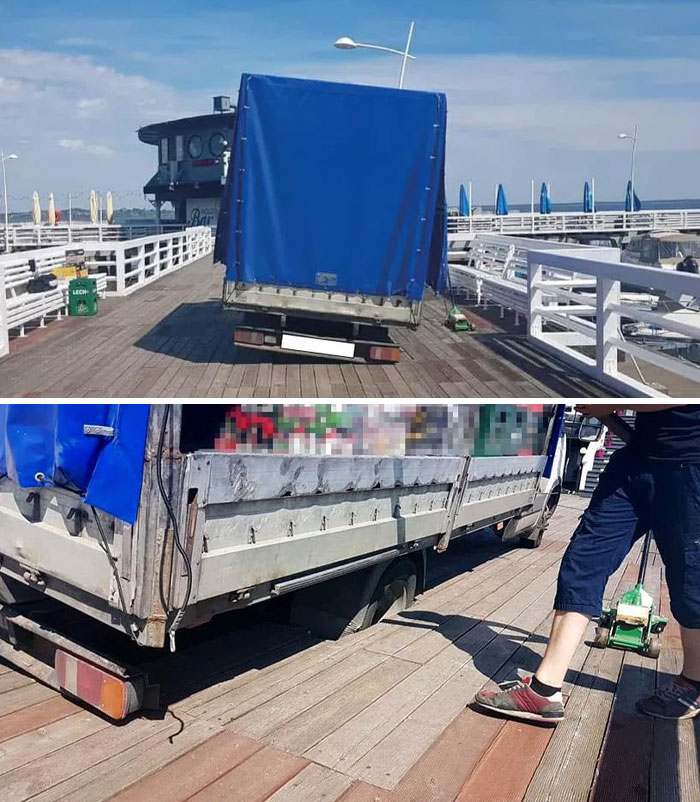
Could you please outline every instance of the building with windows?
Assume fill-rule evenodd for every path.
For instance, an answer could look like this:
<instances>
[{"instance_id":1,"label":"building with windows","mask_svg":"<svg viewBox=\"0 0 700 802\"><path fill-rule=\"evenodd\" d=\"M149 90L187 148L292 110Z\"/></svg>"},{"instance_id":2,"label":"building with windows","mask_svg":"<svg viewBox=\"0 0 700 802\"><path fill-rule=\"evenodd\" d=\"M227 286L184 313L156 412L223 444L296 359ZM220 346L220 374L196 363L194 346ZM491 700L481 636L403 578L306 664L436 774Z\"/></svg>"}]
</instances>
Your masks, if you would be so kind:
<instances>
[{"instance_id":1,"label":"building with windows","mask_svg":"<svg viewBox=\"0 0 700 802\"><path fill-rule=\"evenodd\" d=\"M162 204L170 202L173 206L175 221L189 225L216 225L219 207L227 170L235 116L235 110L227 96L216 96L214 100L214 113L146 125L138 130L138 137L143 142L158 147L158 170L144 187L144 194L151 196L159 222Z\"/></svg>"}]
</instances>

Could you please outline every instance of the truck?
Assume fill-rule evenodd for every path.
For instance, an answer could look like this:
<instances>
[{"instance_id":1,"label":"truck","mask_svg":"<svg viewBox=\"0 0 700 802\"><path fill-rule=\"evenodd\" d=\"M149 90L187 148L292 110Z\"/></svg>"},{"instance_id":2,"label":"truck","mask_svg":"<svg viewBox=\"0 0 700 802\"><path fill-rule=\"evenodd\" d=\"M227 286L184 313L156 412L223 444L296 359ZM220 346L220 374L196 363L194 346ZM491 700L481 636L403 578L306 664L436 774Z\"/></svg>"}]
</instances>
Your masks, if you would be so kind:
<instances>
[{"instance_id":1,"label":"truck","mask_svg":"<svg viewBox=\"0 0 700 802\"><path fill-rule=\"evenodd\" d=\"M456 447L425 454L425 444L412 440L416 455L254 453L216 447L228 406L213 404L94 404L0 404L0 657L115 721L160 704L158 685L147 669L152 654L175 649L183 630L194 628L219 615L288 596L288 622L330 639L364 629L408 607L424 586L428 552L444 552L452 541L489 526L502 538L536 548L561 493L565 439L563 406L547 405L531 409L506 405L475 405Z\"/></svg>"},{"instance_id":2,"label":"truck","mask_svg":"<svg viewBox=\"0 0 700 802\"><path fill-rule=\"evenodd\" d=\"M446 276L447 248L444 175L445 163L446 99L443 93L406 90L244 73L241 80L228 173L218 221L214 259L226 266L222 297L224 306L236 311L234 342L241 347L316 355L355 361L399 361L400 349L391 338L389 326L418 326L425 283L440 291Z\"/></svg>"}]
</instances>

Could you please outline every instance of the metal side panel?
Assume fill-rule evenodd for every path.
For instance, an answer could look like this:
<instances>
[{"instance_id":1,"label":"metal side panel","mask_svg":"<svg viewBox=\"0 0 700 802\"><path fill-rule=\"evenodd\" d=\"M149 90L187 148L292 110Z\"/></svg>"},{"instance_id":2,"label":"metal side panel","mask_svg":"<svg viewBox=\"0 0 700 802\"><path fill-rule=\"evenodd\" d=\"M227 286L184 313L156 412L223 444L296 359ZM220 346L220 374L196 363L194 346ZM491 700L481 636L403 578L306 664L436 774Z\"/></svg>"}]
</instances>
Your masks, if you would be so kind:
<instances>
[{"instance_id":1,"label":"metal side panel","mask_svg":"<svg viewBox=\"0 0 700 802\"><path fill-rule=\"evenodd\" d=\"M0 485L0 571L50 596L63 597L67 594L58 588L64 586L80 591L109 602L112 594L112 570L99 542L92 511L82 505L75 495L48 489L21 489L4 480ZM115 548L114 520L107 516L101 517L106 537L117 553L121 550L121 535Z\"/></svg>"},{"instance_id":2,"label":"metal side panel","mask_svg":"<svg viewBox=\"0 0 700 802\"><path fill-rule=\"evenodd\" d=\"M455 518L455 526L472 526L476 523L498 517L504 518L511 514L517 514L525 508L531 507L535 500L539 485L541 473L546 463L546 456L524 456L522 457L477 457L470 460L468 480L463 496L461 506Z\"/></svg>"},{"instance_id":3,"label":"metal side panel","mask_svg":"<svg viewBox=\"0 0 700 802\"><path fill-rule=\"evenodd\" d=\"M331 290L324 291L272 285L250 284L226 280L224 288L224 304L245 311L260 311L291 315L345 319L351 322L360 322L396 325L413 325L419 321L421 303L401 297L392 297L353 295Z\"/></svg>"},{"instance_id":4,"label":"metal side panel","mask_svg":"<svg viewBox=\"0 0 700 802\"><path fill-rule=\"evenodd\" d=\"M459 473L462 459L457 457L296 456L219 453L221 452L198 452L191 457L192 463L190 486L206 486L206 504L226 503L356 491L452 484Z\"/></svg>"},{"instance_id":5,"label":"metal side panel","mask_svg":"<svg viewBox=\"0 0 700 802\"><path fill-rule=\"evenodd\" d=\"M211 598L237 589L253 587L262 583L300 574L400 545L404 545L439 534L445 523L445 508L436 511L348 526L291 537L280 537L274 540L208 551L203 555L199 579L198 600Z\"/></svg>"}]
</instances>

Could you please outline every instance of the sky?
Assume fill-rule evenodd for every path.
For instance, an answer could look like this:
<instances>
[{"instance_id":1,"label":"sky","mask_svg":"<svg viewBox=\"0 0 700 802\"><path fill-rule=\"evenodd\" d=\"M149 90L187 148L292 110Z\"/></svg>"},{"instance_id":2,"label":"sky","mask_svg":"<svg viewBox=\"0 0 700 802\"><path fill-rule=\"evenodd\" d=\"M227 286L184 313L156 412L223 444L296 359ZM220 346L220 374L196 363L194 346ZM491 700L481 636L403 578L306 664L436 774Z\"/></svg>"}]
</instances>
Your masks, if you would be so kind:
<instances>
[{"instance_id":1,"label":"sky","mask_svg":"<svg viewBox=\"0 0 700 802\"><path fill-rule=\"evenodd\" d=\"M474 203L491 203L495 182L503 182L511 205L529 205L530 180L550 182L553 202L578 201L585 179L595 177L598 200L622 200L630 167L630 142L618 140L617 133L639 127L636 186L641 199L700 197L700 3L694 0L487 0L259 0L252 2L197 0L121 0L116 4L78 0L0 0L0 147L21 157L6 164L11 211L27 210L31 192L54 193L62 206L71 191L75 203L86 205L90 189L114 191L117 205L144 206L142 187L156 170L157 150L138 141L135 129L146 123L210 111L214 94L236 95L242 71L395 86L400 68L399 57L365 50L343 51L331 47L338 36L402 48L411 19L417 24L405 87L446 92L448 105L447 200L456 204L459 182L472 182Z\"/></svg>"}]
</instances>

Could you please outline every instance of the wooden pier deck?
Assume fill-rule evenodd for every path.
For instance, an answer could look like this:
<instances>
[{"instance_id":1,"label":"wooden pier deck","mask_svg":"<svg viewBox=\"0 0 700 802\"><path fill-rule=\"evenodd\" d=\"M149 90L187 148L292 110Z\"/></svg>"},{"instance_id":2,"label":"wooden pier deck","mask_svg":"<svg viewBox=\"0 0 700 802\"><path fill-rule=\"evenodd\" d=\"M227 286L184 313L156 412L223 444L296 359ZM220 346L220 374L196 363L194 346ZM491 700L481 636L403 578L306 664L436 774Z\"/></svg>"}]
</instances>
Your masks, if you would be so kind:
<instances>
[{"instance_id":1,"label":"wooden pier deck","mask_svg":"<svg viewBox=\"0 0 700 802\"><path fill-rule=\"evenodd\" d=\"M99 315L93 318L67 318L31 332L27 338L12 340L9 356L0 360L0 397L255 397L601 397L610 393L575 369L539 352L528 342L523 321L516 326L510 312L501 320L497 309L465 309L478 330L474 334L450 332L444 325L446 313L443 299L429 296L417 331L396 329L394 336L403 349L403 360L396 365L364 365L238 349L232 343L233 313L223 309L220 302L222 274L209 257L145 287L127 298L110 298L100 303Z\"/></svg>"},{"instance_id":2,"label":"wooden pier deck","mask_svg":"<svg viewBox=\"0 0 700 802\"><path fill-rule=\"evenodd\" d=\"M516 666L531 670L545 647L559 561L586 500L568 495L559 506L540 550L524 550L502 544L493 535L479 534L454 543L445 555L431 556L428 588L414 607L366 631L335 642L319 641L302 631L278 623L260 606L256 622L208 636L161 660L168 711L114 726L0 662L0 798L5 802L103 802L469 802L697 802L700 797L700 719L677 723L652 720L635 712L634 701L679 670L679 632L673 621L664 634L660 661L618 651L591 649L588 640L579 648L565 687L567 718L555 728L508 721L476 712L467 705L484 682L512 677ZM605 595L609 598L633 584L639 548L611 579ZM668 616L668 602L658 555L652 554L647 581Z\"/></svg>"}]
</instances>

